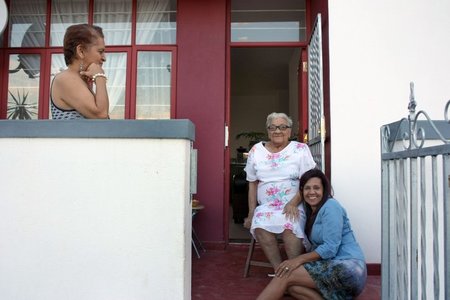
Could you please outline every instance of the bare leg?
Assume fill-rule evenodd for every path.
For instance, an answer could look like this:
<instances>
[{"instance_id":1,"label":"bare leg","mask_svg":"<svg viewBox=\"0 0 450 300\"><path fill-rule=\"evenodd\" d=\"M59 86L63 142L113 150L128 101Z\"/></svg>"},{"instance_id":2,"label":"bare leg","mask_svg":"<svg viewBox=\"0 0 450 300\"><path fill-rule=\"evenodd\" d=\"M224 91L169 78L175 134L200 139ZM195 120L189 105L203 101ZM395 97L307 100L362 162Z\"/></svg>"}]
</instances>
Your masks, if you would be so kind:
<instances>
[{"instance_id":1,"label":"bare leg","mask_svg":"<svg viewBox=\"0 0 450 300\"><path fill-rule=\"evenodd\" d=\"M272 265L274 269L280 264L282 260L277 240L276 235L272 233L260 228L256 228L255 231L256 238L267 258Z\"/></svg>"},{"instance_id":2,"label":"bare leg","mask_svg":"<svg viewBox=\"0 0 450 300\"><path fill-rule=\"evenodd\" d=\"M308 297L304 299L323 299L320 295L316 290L316 286L309 274L303 266L301 266L291 272L290 276L278 277L274 277L258 297L257 300L276 300L281 299L284 293L289 287L289 291L293 291L293 296ZM294 285L295 287L299 286L301 288L299 290L293 289ZM299 296L295 292L300 292ZM297 299L303 299L302 297Z\"/></svg>"},{"instance_id":3,"label":"bare leg","mask_svg":"<svg viewBox=\"0 0 450 300\"><path fill-rule=\"evenodd\" d=\"M257 298L257 300L278 300L282 298L287 288L287 282L284 278L274 277L261 293Z\"/></svg>"},{"instance_id":4,"label":"bare leg","mask_svg":"<svg viewBox=\"0 0 450 300\"><path fill-rule=\"evenodd\" d=\"M323 298L319 292L317 290L305 287L299 286L292 286L288 288L289 294L296 299L315 300L315 299L319 300L323 300Z\"/></svg>"},{"instance_id":5,"label":"bare leg","mask_svg":"<svg viewBox=\"0 0 450 300\"><path fill-rule=\"evenodd\" d=\"M282 232L282 236L284 243L284 247L287 255L289 259L295 258L304 252L304 248L302 244L302 240L300 239L296 236L294 234L291 230L284 230L283 234Z\"/></svg>"}]
</instances>

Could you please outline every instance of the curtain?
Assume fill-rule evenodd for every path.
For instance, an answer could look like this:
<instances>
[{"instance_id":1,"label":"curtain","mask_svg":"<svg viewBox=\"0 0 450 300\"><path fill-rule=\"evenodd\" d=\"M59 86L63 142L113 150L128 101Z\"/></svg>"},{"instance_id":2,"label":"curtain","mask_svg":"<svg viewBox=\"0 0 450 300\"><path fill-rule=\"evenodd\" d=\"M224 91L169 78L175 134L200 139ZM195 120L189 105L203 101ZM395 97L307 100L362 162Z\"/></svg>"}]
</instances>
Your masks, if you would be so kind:
<instances>
[{"instance_id":1,"label":"curtain","mask_svg":"<svg viewBox=\"0 0 450 300\"><path fill-rule=\"evenodd\" d=\"M136 119L170 119L171 79L171 52L155 51L139 51L138 56L137 85L136 100Z\"/></svg>"},{"instance_id":2,"label":"curtain","mask_svg":"<svg viewBox=\"0 0 450 300\"><path fill-rule=\"evenodd\" d=\"M102 27L105 37L105 41L107 45L131 45L131 25L132 5L132 1L124 0L94 0L94 24Z\"/></svg>"},{"instance_id":3,"label":"curtain","mask_svg":"<svg viewBox=\"0 0 450 300\"><path fill-rule=\"evenodd\" d=\"M9 26L10 30L9 37L9 47L45 47L45 31L46 9L46 0L21 0L19 1L11 1L10 6L10 11Z\"/></svg>"},{"instance_id":4,"label":"curtain","mask_svg":"<svg viewBox=\"0 0 450 300\"><path fill-rule=\"evenodd\" d=\"M103 66L103 67L108 78L107 86L110 104L110 108L109 110L111 119L124 119L125 115L125 103L126 81L127 57L127 53L106 53L106 61Z\"/></svg>"},{"instance_id":5,"label":"curtain","mask_svg":"<svg viewBox=\"0 0 450 300\"><path fill-rule=\"evenodd\" d=\"M153 1L138 0L137 7L136 44L175 44L175 31L176 3L174 4L167 0L151 0Z\"/></svg>"},{"instance_id":6,"label":"curtain","mask_svg":"<svg viewBox=\"0 0 450 300\"><path fill-rule=\"evenodd\" d=\"M51 30L50 37L50 46L63 46L63 42L64 34L66 30L70 25L82 23L87 23L88 19L88 0L73 0L69 1L63 0L52 0Z\"/></svg>"},{"instance_id":7,"label":"curtain","mask_svg":"<svg viewBox=\"0 0 450 300\"><path fill-rule=\"evenodd\" d=\"M171 70L172 64L170 52L146 51L139 51L138 58L136 102L136 119L170 119L171 82ZM136 44L175 44L176 28L176 1L162 0L155 0L151 1L137 0L137 9Z\"/></svg>"}]
</instances>

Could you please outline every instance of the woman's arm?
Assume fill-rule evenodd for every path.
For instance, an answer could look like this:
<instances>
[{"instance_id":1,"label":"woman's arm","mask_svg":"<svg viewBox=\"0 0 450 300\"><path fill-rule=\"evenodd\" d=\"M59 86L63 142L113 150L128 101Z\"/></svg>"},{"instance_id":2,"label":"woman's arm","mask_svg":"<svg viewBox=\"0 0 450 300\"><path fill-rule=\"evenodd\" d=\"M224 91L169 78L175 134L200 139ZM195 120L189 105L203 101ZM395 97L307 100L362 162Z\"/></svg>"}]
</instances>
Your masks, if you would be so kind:
<instances>
[{"instance_id":1,"label":"woman's arm","mask_svg":"<svg viewBox=\"0 0 450 300\"><path fill-rule=\"evenodd\" d=\"M253 218L254 211L257 205L257 191L258 181L252 181L254 182L249 182L248 197L248 201L249 211L248 216L244 221L244 227L249 228L251 227L252 218Z\"/></svg>"},{"instance_id":2,"label":"woman's arm","mask_svg":"<svg viewBox=\"0 0 450 300\"><path fill-rule=\"evenodd\" d=\"M298 205L301 203L301 198L300 193L298 190L295 195L285 206L283 210L283 213L287 215L285 216L292 221L296 221L299 217Z\"/></svg>"},{"instance_id":3,"label":"woman's arm","mask_svg":"<svg viewBox=\"0 0 450 300\"><path fill-rule=\"evenodd\" d=\"M104 119L108 118L109 112L109 99L106 87L106 77L96 76L94 84L96 85L96 90L95 95L89 88L80 76L65 76L61 78L56 77L55 79L54 88L57 88L61 99L69 106L76 110L85 117L88 118ZM91 80L94 75L99 74L103 74L104 72L101 66L97 64L91 64L86 71L80 72L80 74L87 77Z\"/></svg>"},{"instance_id":4,"label":"woman's arm","mask_svg":"<svg viewBox=\"0 0 450 300\"><path fill-rule=\"evenodd\" d=\"M313 227L320 226L319 230L322 234L320 238L322 240L315 250L323 259L327 259L334 258L337 254L340 246L342 242L342 238L344 223L344 211L341 205L334 199L330 198L322 207L319 212Z\"/></svg>"}]
</instances>

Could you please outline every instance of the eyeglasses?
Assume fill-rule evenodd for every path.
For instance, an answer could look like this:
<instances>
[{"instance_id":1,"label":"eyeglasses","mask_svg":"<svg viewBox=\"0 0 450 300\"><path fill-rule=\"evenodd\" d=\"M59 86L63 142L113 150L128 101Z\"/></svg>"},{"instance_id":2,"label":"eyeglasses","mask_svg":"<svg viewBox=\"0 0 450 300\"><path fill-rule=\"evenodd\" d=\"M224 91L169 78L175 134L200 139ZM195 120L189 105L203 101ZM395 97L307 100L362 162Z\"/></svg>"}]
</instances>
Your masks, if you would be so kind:
<instances>
[{"instance_id":1,"label":"eyeglasses","mask_svg":"<svg viewBox=\"0 0 450 300\"><path fill-rule=\"evenodd\" d=\"M278 129L281 131L285 131L289 128L291 128L290 126L284 125L274 126L276 125L271 125L267 127L268 130L272 132L276 131Z\"/></svg>"}]
</instances>

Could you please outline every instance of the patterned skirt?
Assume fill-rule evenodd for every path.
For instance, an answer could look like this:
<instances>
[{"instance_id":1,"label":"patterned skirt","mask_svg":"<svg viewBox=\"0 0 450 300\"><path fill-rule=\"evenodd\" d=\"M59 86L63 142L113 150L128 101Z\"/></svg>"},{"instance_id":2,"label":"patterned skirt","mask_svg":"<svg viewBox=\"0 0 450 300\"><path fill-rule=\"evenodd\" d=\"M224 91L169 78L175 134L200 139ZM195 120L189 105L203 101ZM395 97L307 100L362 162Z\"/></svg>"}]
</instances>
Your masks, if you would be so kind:
<instances>
[{"instance_id":1,"label":"patterned skirt","mask_svg":"<svg viewBox=\"0 0 450 300\"><path fill-rule=\"evenodd\" d=\"M364 288L367 277L367 271L365 261L354 259L349 259L347 260L321 260L305 263L304 266L307 271L316 284L317 288L325 299L330 300L352 299L360 294Z\"/></svg>"}]
</instances>

